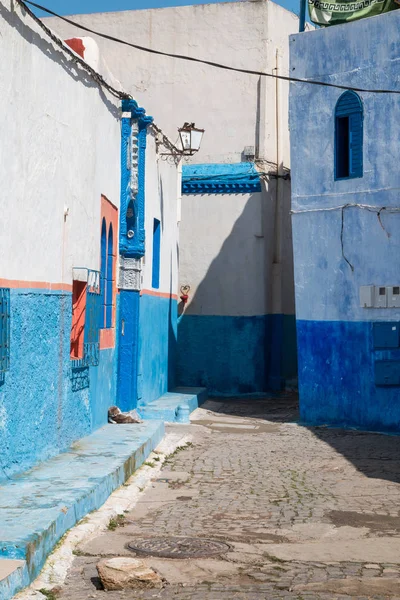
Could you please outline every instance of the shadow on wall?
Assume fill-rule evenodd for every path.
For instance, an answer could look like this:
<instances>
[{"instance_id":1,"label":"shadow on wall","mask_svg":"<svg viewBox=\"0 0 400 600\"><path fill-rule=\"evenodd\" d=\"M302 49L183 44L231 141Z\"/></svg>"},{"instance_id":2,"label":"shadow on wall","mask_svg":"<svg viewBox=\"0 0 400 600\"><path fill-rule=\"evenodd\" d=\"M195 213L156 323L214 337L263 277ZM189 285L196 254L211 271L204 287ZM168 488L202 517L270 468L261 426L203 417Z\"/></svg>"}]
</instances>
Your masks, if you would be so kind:
<instances>
[{"instance_id":1,"label":"shadow on wall","mask_svg":"<svg viewBox=\"0 0 400 600\"><path fill-rule=\"evenodd\" d=\"M75 61L70 57L66 56L62 50L57 50L54 43L50 41L50 38L46 39L47 34L40 35L23 22L17 12L12 12L8 10L0 2L0 17L10 26L14 28L29 44L33 44L44 54L47 59L50 59L64 69L73 80L82 83L85 87L98 89L99 95L109 112L118 120L120 119L120 110L118 106L109 100L103 90L83 68ZM32 18L32 27L36 26ZM22 14L26 14L24 10Z\"/></svg>"},{"instance_id":2,"label":"shadow on wall","mask_svg":"<svg viewBox=\"0 0 400 600\"><path fill-rule=\"evenodd\" d=\"M273 314L267 309L271 304L273 229L273 192L269 191L266 196L258 193L252 194L244 204L243 209L196 290L185 310L181 303L179 307L178 336L178 386L205 386L211 395L226 395L260 393L268 389L271 370L278 369L279 373L272 374L280 380L295 379L297 374L295 315ZM204 238L193 242L198 246L193 256L201 257L201 245L207 255L207 239L210 234L206 231ZM289 239L290 248L285 250L285 263L291 255L291 231L284 235L285 245ZM272 360L275 347L284 349L279 360ZM264 203L264 230L260 227L261 202ZM287 275L293 279L293 265L287 268ZM293 284L283 287L294 296ZM188 196L183 201L197 201L198 197ZM276 339L276 331L280 332L281 340ZM280 323L275 327L277 319Z\"/></svg>"}]
</instances>

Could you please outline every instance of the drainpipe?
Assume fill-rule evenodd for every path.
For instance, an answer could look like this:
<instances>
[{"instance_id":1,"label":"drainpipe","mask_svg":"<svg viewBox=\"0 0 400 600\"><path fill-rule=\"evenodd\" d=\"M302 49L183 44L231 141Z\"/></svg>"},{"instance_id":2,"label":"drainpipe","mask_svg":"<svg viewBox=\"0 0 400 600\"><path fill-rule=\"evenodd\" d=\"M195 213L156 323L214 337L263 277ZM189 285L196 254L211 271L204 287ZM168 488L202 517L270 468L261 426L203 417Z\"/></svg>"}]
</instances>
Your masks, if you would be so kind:
<instances>
[{"instance_id":1,"label":"drainpipe","mask_svg":"<svg viewBox=\"0 0 400 600\"><path fill-rule=\"evenodd\" d=\"M179 162L177 168L177 186L178 190L177 203L177 223L179 227L179 225L181 221L181 216L182 194L182 160L179 160Z\"/></svg>"},{"instance_id":2,"label":"drainpipe","mask_svg":"<svg viewBox=\"0 0 400 600\"><path fill-rule=\"evenodd\" d=\"M304 32L305 30L306 7L306 1L308 0L300 0L300 5L299 24L299 32Z\"/></svg>"},{"instance_id":3,"label":"drainpipe","mask_svg":"<svg viewBox=\"0 0 400 600\"><path fill-rule=\"evenodd\" d=\"M281 372L283 341L282 277L282 228L283 194L284 190L281 178L283 174L283 154L282 131L282 109L281 105L282 91L282 83L280 79L275 79L275 121L276 143L276 154L277 172L275 202L274 235L274 239L272 273L272 314L270 359L269 378L269 388L276 391L281 389ZM275 72L279 75L281 68L281 59L278 48L276 51L276 59Z\"/></svg>"}]
</instances>

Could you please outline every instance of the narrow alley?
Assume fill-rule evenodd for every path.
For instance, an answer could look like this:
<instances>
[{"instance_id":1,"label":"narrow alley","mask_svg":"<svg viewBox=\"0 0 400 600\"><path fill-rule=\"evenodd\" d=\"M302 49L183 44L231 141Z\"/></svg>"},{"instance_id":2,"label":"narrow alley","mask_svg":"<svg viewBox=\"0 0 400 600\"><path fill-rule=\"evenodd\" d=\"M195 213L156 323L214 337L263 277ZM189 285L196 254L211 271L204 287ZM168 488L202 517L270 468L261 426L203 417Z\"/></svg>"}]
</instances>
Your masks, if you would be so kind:
<instances>
[{"instance_id":1,"label":"narrow alley","mask_svg":"<svg viewBox=\"0 0 400 600\"><path fill-rule=\"evenodd\" d=\"M188 600L308 598L335 599L359 598L400 598L400 485L400 448L399 437L322 427L308 428L297 424L297 397L290 392L282 398L211 399L192 414L190 425L167 425L167 437L177 431L191 440L166 457L153 453L147 464L156 472L140 495L134 508L109 525L108 529L75 547L74 559L64 585L54 590L55 597L78 600L90 598L117 600L128 598L152 598ZM103 591L96 567L101 559L115 557L139 557L163 579L163 589ZM167 558L156 554L169 554L165 538L195 538L186 548L194 558ZM149 554L135 553L128 549L128 543L148 548ZM205 540L224 543L220 548L206 542L204 556L198 543ZM165 458L162 469L157 466Z\"/></svg>"}]
</instances>

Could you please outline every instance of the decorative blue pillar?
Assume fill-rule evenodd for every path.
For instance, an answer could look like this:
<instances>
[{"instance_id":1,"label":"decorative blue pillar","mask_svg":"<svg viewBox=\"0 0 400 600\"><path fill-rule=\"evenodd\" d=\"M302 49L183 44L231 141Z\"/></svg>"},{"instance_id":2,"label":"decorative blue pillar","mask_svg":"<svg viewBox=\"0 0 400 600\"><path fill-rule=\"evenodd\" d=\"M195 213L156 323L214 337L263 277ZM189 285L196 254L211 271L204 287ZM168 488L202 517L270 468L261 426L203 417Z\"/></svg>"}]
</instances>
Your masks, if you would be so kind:
<instances>
[{"instance_id":1,"label":"decorative blue pillar","mask_svg":"<svg viewBox=\"0 0 400 600\"><path fill-rule=\"evenodd\" d=\"M145 176L147 127L153 122L153 118L145 115L145 110L139 107L136 101L132 99L122 100L121 180L119 251L120 255L119 299L118 348L118 406L125 411L133 409L137 406L138 395L137 391L140 299L142 258L145 253Z\"/></svg>"},{"instance_id":2,"label":"decorative blue pillar","mask_svg":"<svg viewBox=\"0 0 400 600\"><path fill-rule=\"evenodd\" d=\"M143 257L145 252L145 171L147 128L153 121L152 117L146 115L144 109L138 106L135 100L122 100L123 117L122 121L121 184L120 229L120 254L126 257L139 258Z\"/></svg>"}]
</instances>

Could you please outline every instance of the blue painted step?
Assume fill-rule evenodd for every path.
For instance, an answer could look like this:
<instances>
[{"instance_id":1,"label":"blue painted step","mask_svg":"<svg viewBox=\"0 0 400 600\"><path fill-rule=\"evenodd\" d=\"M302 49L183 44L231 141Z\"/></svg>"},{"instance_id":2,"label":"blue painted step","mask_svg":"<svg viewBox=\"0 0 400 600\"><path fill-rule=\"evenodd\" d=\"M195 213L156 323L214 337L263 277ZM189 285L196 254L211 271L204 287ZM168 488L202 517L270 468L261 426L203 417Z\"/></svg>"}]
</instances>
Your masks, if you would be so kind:
<instances>
[{"instance_id":1,"label":"blue painted step","mask_svg":"<svg viewBox=\"0 0 400 600\"><path fill-rule=\"evenodd\" d=\"M137 411L142 419L147 420L160 419L169 422L176 422L179 420L178 413L179 406L183 405L188 407L190 411L184 411L187 416L185 421L189 423L189 414L207 400L207 392L206 388L182 387L177 387L172 391L165 394L156 400L146 405L138 406ZM181 420L179 422L185 422Z\"/></svg>"},{"instance_id":2,"label":"blue painted step","mask_svg":"<svg viewBox=\"0 0 400 600\"><path fill-rule=\"evenodd\" d=\"M26 561L0 580L0 600L7 600L32 581L38 575L47 557L63 534L88 513L100 507L114 490L121 486L146 459L149 454L160 442L164 435L164 424L158 420L141 424L108 425L75 443L68 452L59 455L16 477L0 486L0 572L7 573L7 565L1 559L14 559Z\"/></svg>"}]
</instances>

